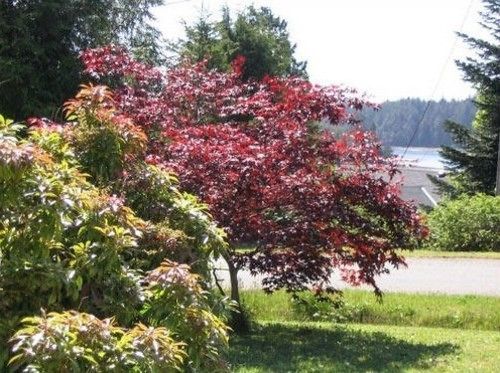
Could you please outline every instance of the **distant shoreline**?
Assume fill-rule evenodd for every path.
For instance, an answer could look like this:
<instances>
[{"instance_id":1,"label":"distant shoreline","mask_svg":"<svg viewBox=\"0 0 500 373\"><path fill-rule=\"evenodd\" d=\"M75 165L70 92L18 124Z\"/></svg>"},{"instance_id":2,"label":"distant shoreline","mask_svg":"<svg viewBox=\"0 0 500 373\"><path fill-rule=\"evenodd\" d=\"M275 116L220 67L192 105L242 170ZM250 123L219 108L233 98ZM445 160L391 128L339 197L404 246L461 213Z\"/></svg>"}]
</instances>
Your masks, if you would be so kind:
<instances>
[{"instance_id":1,"label":"distant shoreline","mask_svg":"<svg viewBox=\"0 0 500 373\"><path fill-rule=\"evenodd\" d=\"M407 149L404 147L391 147L392 155L398 159L398 163L409 168L417 168L415 167L433 169L439 172L445 169L444 159L439 154L439 148L411 147Z\"/></svg>"},{"instance_id":2,"label":"distant shoreline","mask_svg":"<svg viewBox=\"0 0 500 373\"><path fill-rule=\"evenodd\" d=\"M408 149L421 150L431 150L438 151L442 148L440 147L432 147L418 146L413 146ZM382 145L384 146L392 149L396 148L401 149L404 151L406 148L406 146L402 145L401 146L391 145Z\"/></svg>"},{"instance_id":3,"label":"distant shoreline","mask_svg":"<svg viewBox=\"0 0 500 373\"><path fill-rule=\"evenodd\" d=\"M443 168L439 168L424 166L420 166L416 165L412 166L409 166L405 164L398 163L398 168L400 168L406 170L413 170L422 172L425 171L437 173L439 173L446 170Z\"/></svg>"}]
</instances>

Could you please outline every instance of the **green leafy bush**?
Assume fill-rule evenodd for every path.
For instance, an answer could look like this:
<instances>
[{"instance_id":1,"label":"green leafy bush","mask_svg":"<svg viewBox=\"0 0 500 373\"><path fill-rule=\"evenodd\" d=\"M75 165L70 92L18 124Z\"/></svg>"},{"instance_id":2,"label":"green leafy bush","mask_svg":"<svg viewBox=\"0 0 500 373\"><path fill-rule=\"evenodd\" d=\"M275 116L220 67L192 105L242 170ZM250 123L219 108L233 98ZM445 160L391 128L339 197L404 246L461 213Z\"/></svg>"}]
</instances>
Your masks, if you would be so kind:
<instances>
[{"instance_id":1,"label":"green leafy bush","mask_svg":"<svg viewBox=\"0 0 500 373\"><path fill-rule=\"evenodd\" d=\"M500 197L479 194L474 196L468 196L464 195L456 199L445 201L433 210L428 216L428 223L430 230L430 235L427 244L429 247L437 250L456 251L500 251Z\"/></svg>"},{"instance_id":2,"label":"green leafy bush","mask_svg":"<svg viewBox=\"0 0 500 373\"><path fill-rule=\"evenodd\" d=\"M58 371L73 372L104 371L123 372L171 372L180 370L185 357L184 344L175 341L168 330L162 327L154 328L139 324L128 330L118 327L112 318L101 320L89 314L70 311L59 313L53 312L48 315L44 313L39 317L31 317L23 319L23 328L18 331L12 339L14 355L9 363L14 368L24 367L24 371L35 372L53 372Z\"/></svg>"},{"instance_id":3,"label":"green leafy bush","mask_svg":"<svg viewBox=\"0 0 500 373\"><path fill-rule=\"evenodd\" d=\"M309 292L301 292L293 295L290 299L290 303L294 314L305 321L321 321L346 322L356 313L362 312L363 311L356 306L356 307L346 304L343 298L340 294L334 294L317 296Z\"/></svg>"},{"instance_id":4,"label":"green leafy bush","mask_svg":"<svg viewBox=\"0 0 500 373\"><path fill-rule=\"evenodd\" d=\"M156 247L169 253L168 257L176 261L190 264L193 270L206 278L210 276L208 265L210 254L219 255L226 247L224 232L216 226L207 211L207 206L199 202L197 198L187 193L180 192L177 187L178 179L164 170L153 165L141 164L132 169L128 169L118 188L123 192L128 203L141 217L155 224L156 228L149 231L149 235L142 240L142 242L153 239ZM172 231L168 235L177 239L177 246L173 248L170 242L160 238L165 235L167 229ZM155 256L160 259L159 251L151 250L149 254L150 261ZM160 265L161 261L155 261L155 266ZM162 246L157 245L160 241Z\"/></svg>"},{"instance_id":5,"label":"green leafy bush","mask_svg":"<svg viewBox=\"0 0 500 373\"><path fill-rule=\"evenodd\" d=\"M124 116L115 114L114 104L111 93L106 87L101 86L83 85L76 98L67 102L65 106L69 119L73 121L72 129L60 132L75 151L75 156L84 169L97 184L110 189L112 193L123 196L128 206L132 208L138 216L150 222L146 237L139 244L148 243L148 254L143 256L144 250L135 251L150 268L158 266L167 254L170 259L191 265L194 271L208 278L210 274L207 267L209 255L213 253L217 255L226 247L224 232L216 226L207 211L207 206L203 204L194 196L179 190L176 176L159 167L146 163L144 157L144 149L147 138L143 131ZM151 249L151 239L158 250ZM166 231L172 239L165 240Z\"/></svg>"},{"instance_id":6,"label":"green leafy bush","mask_svg":"<svg viewBox=\"0 0 500 373\"><path fill-rule=\"evenodd\" d=\"M165 372L172 371L223 371L227 368L218 351L227 344L227 328L222 317L215 314L225 303L210 292L209 256L225 247L224 234L218 229L197 199L178 190L176 178L164 171L146 164L142 157L143 134L131 123L114 115L111 99L105 89L88 86L68 105L71 122L62 126L37 120L28 131L0 116L0 273L0 370L5 370L9 347L11 366L19 370L49 372L56 370L73 371ZM116 146L102 146L102 138L111 139ZM154 216L148 206L155 210Z\"/></svg>"},{"instance_id":7,"label":"green leafy bush","mask_svg":"<svg viewBox=\"0 0 500 373\"><path fill-rule=\"evenodd\" d=\"M186 342L188 355L192 357L191 363L193 368L200 368L204 371L217 371L224 370L225 366L224 362L219 359L217 346L228 342L225 326L219 318L207 310L207 303L209 299L208 293L200 284L199 277L190 273L190 268L185 265L178 265L170 261L166 260L157 268L149 273L146 278L149 292L148 300L144 309L144 315L149 322L154 325L163 325L176 332L182 340ZM178 308L179 303L187 306Z\"/></svg>"},{"instance_id":8,"label":"green leafy bush","mask_svg":"<svg viewBox=\"0 0 500 373\"><path fill-rule=\"evenodd\" d=\"M353 322L358 323L369 322L374 316L373 303L366 300L354 302L346 300L343 296L335 295L317 297L310 293L300 293L291 297L290 301L291 307L295 316L304 321L327 321L341 323ZM395 306L384 308L385 316L393 322L395 320L408 319L414 316L414 310L410 307L399 304Z\"/></svg>"},{"instance_id":9,"label":"green leafy bush","mask_svg":"<svg viewBox=\"0 0 500 373\"><path fill-rule=\"evenodd\" d=\"M95 183L105 186L119 178L125 167L126 163L136 163L145 147L147 139L145 134L126 117L114 114L112 94L105 86L82 85L81 89L75 98L69 101L64 105L67 114L67 118L75 124L70 131L66 131L65 136L74 149L79 162L90 175Z\"/></svg>"}]
</instances>

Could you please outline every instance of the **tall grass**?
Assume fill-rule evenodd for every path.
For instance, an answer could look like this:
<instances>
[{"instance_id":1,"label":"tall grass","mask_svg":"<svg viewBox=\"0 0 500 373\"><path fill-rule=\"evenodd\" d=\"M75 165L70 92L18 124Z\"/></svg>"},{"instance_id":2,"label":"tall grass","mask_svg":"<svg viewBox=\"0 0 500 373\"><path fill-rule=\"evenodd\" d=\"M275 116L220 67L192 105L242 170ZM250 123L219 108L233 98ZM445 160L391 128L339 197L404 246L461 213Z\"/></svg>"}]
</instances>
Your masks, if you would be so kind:
<instances>
[{"instance_id":1,"label":"tall grass","mask_svg":"<svg viewBox=\"0 0 500 373\"><path fill-rule=\"evenodd\" d=\"M492 297L467 295L463 296L390 293L384 295L382 302L378 302L372 292L357 290L345 290L342 304L336 307L326 302L319 302L312 297L304 295L306 302L297 302L292 300L291 295L281 291L268 295L259 290L249 290L243 292L242 297L245 307L256 321L330 321L340 323L354 323L453 328L500 331L500 298Z\"/></svg>"}]
</instances>

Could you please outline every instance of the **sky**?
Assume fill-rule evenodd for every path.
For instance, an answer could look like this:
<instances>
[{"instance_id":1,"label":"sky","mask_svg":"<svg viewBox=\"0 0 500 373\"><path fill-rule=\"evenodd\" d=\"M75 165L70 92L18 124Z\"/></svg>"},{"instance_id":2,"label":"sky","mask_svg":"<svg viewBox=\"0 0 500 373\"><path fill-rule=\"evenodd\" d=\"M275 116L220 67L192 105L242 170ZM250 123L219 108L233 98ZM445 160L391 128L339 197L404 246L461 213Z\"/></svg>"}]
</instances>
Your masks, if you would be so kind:
<instances>
[{"instance_id":1,"label":"sky","mask_svg":"<svg viewBox=\"0 0 500 373\"><path fill-rule=\"evenodd\" d=\"M235 13L249 5L270 7L273 13L287 21L291 41L297 44L296 58L308 61L308 72L312 82L324 85L333 84L355 88L377 102L408 97L418 97L426 99L459 99L472 96L474 92L470 85L462 81L462 75L455 65L454 61L474 54L455 34L456 30L467 34L482 37L488 37L478 24L479 20L480 0L269 0L265 1L225 0L165 0L165 5L155 9L156 24L168 40L175 40L184 36L182 21L193 24L199 16L202 9L208 12L213 20L219 20L221 6L227 5Z\"/></svg>"}]
</instances>

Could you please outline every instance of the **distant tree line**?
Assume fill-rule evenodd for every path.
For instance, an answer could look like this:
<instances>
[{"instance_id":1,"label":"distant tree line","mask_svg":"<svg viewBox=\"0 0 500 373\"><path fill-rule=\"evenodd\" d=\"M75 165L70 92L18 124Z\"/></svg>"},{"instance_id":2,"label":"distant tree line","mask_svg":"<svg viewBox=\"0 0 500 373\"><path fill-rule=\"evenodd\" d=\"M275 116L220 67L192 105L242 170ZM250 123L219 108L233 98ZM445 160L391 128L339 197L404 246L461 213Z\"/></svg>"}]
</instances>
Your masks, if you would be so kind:
<instances>
[{"instance_id":1,"label":"distant tree line","mask_svg":"<svg viewBox=\"0 0 500 373\"><path fill-rule=\"evenodd\" d=\"M411 145L417 147L438 147L442 145L452 145L452 136L447 132L443 123L447 121L454 121L470 128L476 112L476 107L471 99L446 101L448 100L431 101L423 121L422 117L425 111L428 101L416 98L407 98L394 101L384 102L379 110L367 109L363 110L361 117L365 128L376 132L383 145L390 146L406 146L411 138L419 122L422 121Z\"/></svg>"}]
</instances>

